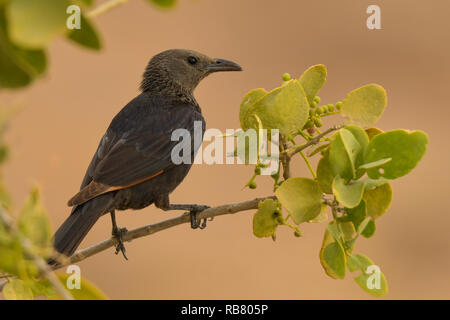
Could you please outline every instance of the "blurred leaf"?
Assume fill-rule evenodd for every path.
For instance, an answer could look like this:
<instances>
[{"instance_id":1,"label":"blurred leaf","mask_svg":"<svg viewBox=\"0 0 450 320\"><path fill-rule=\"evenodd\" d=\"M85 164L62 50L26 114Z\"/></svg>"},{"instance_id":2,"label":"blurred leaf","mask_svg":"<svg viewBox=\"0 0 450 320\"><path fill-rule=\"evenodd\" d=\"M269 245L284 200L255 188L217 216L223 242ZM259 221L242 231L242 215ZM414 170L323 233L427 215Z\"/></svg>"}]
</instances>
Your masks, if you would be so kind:
<instances>
[{"instance_id":1,"label":"blurred leaf","mask_svg":"<svg viewBox=\"0 0 450 320\"><path fill-rule=\"evenodd\" d=\"M2 183L0 181L0 205L6 209L10 209L11 207L12 202L11 197L9 193Z\"/></svg>"},{"instance_id":2,"label":"blurred leaf","mask_svg":"<svg viewBox=\"0 0 450 320\"><path fill-rule=\"evenodd\" d=\"M418 163L425 153L428 140L427 135L421 131L408 132L404 130L393 130L379 134L372 139L369 144L365 153L364 158L365 163L374 162L382 159L391 158L392 160L376 168L367 170L368 176L373 179L381 177L389 179L394 179L405 175L411 171Z\"/></svg>"},{"instance_id":3,"label":"blurred leaf","mask_svg":"<svg viewBox=\"0 0 450 320\"><path fill-rule=\"evenodd\" d=\"M339 175L347 181L351 179L355 178L356 174L355 167L355 163L357 158L362 151L362 148L360 144L349 130L345 129L340 129L334 137L334 139L331 143L330 148L329 159L333 174L335 176Z\"/></svg>"},{"instance_id":4,"label":"blurred leaf","mask_svg":"<svg viewBox=\"0 0 450 320\"><path fill-rule=\"evenodd\" d=\"M325 232L320 253L320 260L321 264L325 271L327 275L335 279L342 279L345 277L346 261L346 255L344 250L340 242L334 238L328 227ZM328 226L332 226L335 222L331 222Z\"/></svg>"},{"instance_id":5,"label":"blurred leaf","mask_svg":"<svg viewBox=\"0 0 450 320\"><path fill-rule=\"evenodd\" d=\"M60 34L64 31L67 17L66 11L67 7L71 4L69 0L35 0L31 1L27 0L10 0L7 10L8 26L9 36L12 42L23 47L35 49L40 49L45 46L56 36Z\"/></svg>"},{"instance_id":6,"label":"blurred leaf","mask_svg":"<svg viewBox=\"0 0 450 320\"><path fill-rule=\"evenodd\" d=\"M376 297L382 297L388 293L388 288L387 281L384 274L380 270L379 277L379 288L375 288L377 283L375 274L370 274L366 273L369 267L377 267L368 257L361 254L353 254L348 258L347 265L350 272L354 272L358 270L363 271L360 275L354 278L355 282L365 291L370 294Z\"/></svg>"},{"instance_id":7,"label":"blurred leaf","mask_svg":"<svg viewBox=\"0 0 450 320\"><path fill-rule=\"evenodd\" d=\"M286 82L280 87L275 89L258 99L252 106L248 105L245 107L246 111L245 116L241 116L244 122L242 128L245 130L249 128L258 129L258 125L252 114L255 114L261 119L264 129L279 129L281 135L287 135L302 128L308 119L309 106L304 92L297 80L291 80ZM251 101L260 95L262 91L254 91L251 97ZM244 102L248 100L248 95Z\"/></svg>"},{"instance_id":8,"label":"blurred leaf","mask_svg":"<svg viewBox=\"0 0 450 320\"><path fill-rule=\"evenodd\" d=\"M278 199L287 210L296 224L312 220L320 214L322 203L322 193L317 182L311 179L298 177L290 178L283 183L275 192Z\"/></svg>"},{"instance_id":9,"label":"blurred leaf","mask_svg":"<svg viewBox=\"0 0 450 320\"><path fill-rule=\"evenodd\" d=\"M339 177L341 176L336 176L333 181L333 185L332 186L334 195L335 195L338 202L348 208L353 208L359 205L362 199L365 187L365 180L355 182L350 184L345 184L345 180Z\"/></svg>"},{"instance_id":10,"label":"blurred leaf","mask_svg":"<svg viewBox=\"0 0 450 320\"><path fill-rule=\"evenodd\" d=\"M21 48L11 43L7 35L7 28L4 9L0 4L0 88L16 88L25 86L29 84L38 76L42 75L45 71L47 64L45 52L42 50L29 50Z\"/></svg>"},{"instance_id":11,"label":"blurred leaf","mask_svg":"<svg viewBox=\"0 0 450 320\"><path fill-rule=\"evenodd\" d=\"M82 276L81 281L80 289L74 289L69 291L76 300L108 300L108 297L95 285ZM67 284L67 280L70 275L68 274L58 274L57 276L63 285L66 286Z\"/></svg>"},{"instance_id":12,"label":"blurred leaf","mask_svg":"<svg viewBox=\"0 0 450 320\"><path fill-rule=\"evenodd\" d=\"M6 158L7 160L9 154L9 150L8 146L4 145L1 145L0 148L0 164L1 164L6 161Z\"/></svg>"},{"instance_id":13,"label":"blurred leaf","mask_svg":"<svg viewBox=\"0 0 450 320\"><path fill-rule=\"evenodd\" d=\"M90 49L96 50L100 50L102 46L98 33L94 27L88 19L83 15L81 15L81 29L75 29L68 31L67 38L84 47Z\"/></svg>"},{"instance_id":14,"label":"blurred leaf","mask_svg":"<svg viewBox=\"0 0 450 320\"><path fill-rule=\"evenodd\" d=\"M381 133L382 133L384 132L380 129L376 128L369 128L365 130L369 138L369 141L372 140L373 137Z\"/></svg>"},{"instance_id":15,"label":"blurred leaf","mask_svg":"<svg viewBox=\"0 0 450 320\"><path fill-rule=\"evenodd\" d=\"M372 189L366 190L364 193L363 198L366 204L367 214L374 219L376 219L385 213L390 205L392 198L392 189L389 183L386 183Z\"/></svg>"},{"instance_id":16,"label":"blurred leaf","mask_svg":"<svg viewBox=\"0 0 450 320\"><path fill-rule=\"evenodd\" d=\"M385 109L387 100L384 88L376 84L369 84L354 90L350 92L344 100L342 105L341 114L349 118L354 123L365 126L375 124L381 116Z\"/></svg>"},{"instance_id":17,"label":"blurred leaf","mask_svg":"<svg viewBox=\"0 0 450 320\"><path fill-rule=\"evenodd\" d=\"M32 300L33 298L33 293L31 289L23 280L17 279L11 279L5 286L3 289L3 294L6 300Z\"/></svg>"},{"instance_id":18,"label":"blurred leaf","mask_svg":"<svg viewBox=\"0 0 450 320\"><path fill-rule=\"evenodd\" d=\"M275 235L276 228L279 224L277 220L278 216L280 215L279 210L279 206L277 202L272 199L267 199L258 204L258 209L253 218L253 232L255 236L260 238L265 237L270 237Z\"/></svg>"},{"instance_id":19,"label":"blurred leaf","mask_svg":"<svg viewBox=\"0 0 450 320\"><path fill-rule=\"evenodd\" d=\"M94 0L78 0L88 6L91 6L94 2Z\"/></svg>"},{"instance_id":20,"label":"blurred leaf","mask_svg":"<svg viewBox=\"0 0 450 320\"><path fill-rule=\"evenodd\" d=\"M57 298L58 297L56 292L54 288L50 282L46 279L41 280L31 281L30 282L30 287L32 291L34 296L37 297L43 296L47 298L48 299L53 300Z\"/></svg>"},{"instance_id":21,"label":"blurred leaf","mask_svg":"<svg viewBox=\"0 0 450 320\"><path fill-rule=\"evenodd\" d=\"M310 67L303 73L299 79L299 81L303 88L305 92L307 99L310 105L312 103L314 98L325 83L327 75L327 68L323 65L316 65Z\"/></svg>"},{"instance_id":22,"label":"blurred leaf","mask_svg":"<svg viewBox=\"0 0 450 320\"><path fill-rule=\"evenodd\" d=\"M37 189L33 189L22 210L19 217L18 222L19 231L30 240L33 245L39 250L37 254L44 254L46 250L52 247L52 232L48 215L42 206L39 196L39 193Z\"/></svg>"},{"instance_id":23,"label":"blurred leaf","mask_svg":"<svg viewBox=\"0 0 450 320\"><path fill-rule=\"evenodd\" d=\"M176 5L177 1L178 0L146 0L153 4L161 8L168 9L168 8L172 8Z\"/></svg>"},{"instance_id":24,"label":"blurred leaf","mask_svg":"<svg viewBox=\"0 0 450 320\"><path fill-rule=\"evenodd\" d=\"M327 194L331 194L333 193L332 188L332 184L334 177L329 161L329 157L328 154L327 154L320 159L318 163L317 170L317 181L321 190L325 193Z\"/></svg>"}]
</instances>

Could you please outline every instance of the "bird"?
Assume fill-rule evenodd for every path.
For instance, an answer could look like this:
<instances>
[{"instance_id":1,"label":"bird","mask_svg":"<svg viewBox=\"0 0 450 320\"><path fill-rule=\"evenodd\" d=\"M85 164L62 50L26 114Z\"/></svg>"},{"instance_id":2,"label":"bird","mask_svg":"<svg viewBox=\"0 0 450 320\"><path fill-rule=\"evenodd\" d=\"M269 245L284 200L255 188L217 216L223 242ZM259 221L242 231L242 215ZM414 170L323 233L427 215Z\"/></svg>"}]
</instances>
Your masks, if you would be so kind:
<instances>
[{"instance_id":1,"label":"bird","mask_svg":"<svg viewBox=\"0 0 450 320\"><path fill-rule=\"evenodd\" d=\"M202 223L196 218L197 213L209 208L205 205L189 204L171 204L169 196L187 175L200 145L194 145L194 122L201 123L201 143L206 125L199 105L194 96L194 91L201 80L213 73L225 71L241 71L242 67L233 61L217 58L211 58L199 52L183 49L170 49L157 54L151 58L144 72L139 94L134 98L114 117L102 138L86 172L79 191L67 202L72 209L69 216L56 231L54 237L54 248L58 254L69 256L73 254L87 234L102 215L110 214L112 225L112 236L116 238L116 255L120 252L128 260L122 239L127 230L117 226L115 210L142 209L153 204L163 210L183 210L191 212L191 228L205 228L206 220ZM187 130L191 135L190 163L175 163L172 159L172 150L178 142L171 139L172 133L178 129Z\"/></svg>"}]
</instances>

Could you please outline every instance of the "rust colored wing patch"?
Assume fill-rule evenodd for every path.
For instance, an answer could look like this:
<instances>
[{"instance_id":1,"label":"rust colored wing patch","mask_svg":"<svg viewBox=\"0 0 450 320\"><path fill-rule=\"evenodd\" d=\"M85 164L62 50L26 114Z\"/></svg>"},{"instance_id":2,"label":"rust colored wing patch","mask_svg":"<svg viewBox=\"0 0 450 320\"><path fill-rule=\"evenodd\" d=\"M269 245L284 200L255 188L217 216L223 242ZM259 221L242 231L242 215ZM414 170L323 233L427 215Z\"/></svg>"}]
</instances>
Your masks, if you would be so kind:
<instances>
[{"instance_id":1,"label":"rust colored wing patch","mask_svg":"<svg viewBox=\"0 0 450 320\"><path fill-rule=\"evenodd\" d=\"M123 189L131 187L149 180L163 173L163 169L155 174L145 178L139 180L127 185L119 186L111 186L101 183L94 181L90 183L68 201L68 206L74 206L82 204L102 194Z\"/></svg>"}]
</instances>

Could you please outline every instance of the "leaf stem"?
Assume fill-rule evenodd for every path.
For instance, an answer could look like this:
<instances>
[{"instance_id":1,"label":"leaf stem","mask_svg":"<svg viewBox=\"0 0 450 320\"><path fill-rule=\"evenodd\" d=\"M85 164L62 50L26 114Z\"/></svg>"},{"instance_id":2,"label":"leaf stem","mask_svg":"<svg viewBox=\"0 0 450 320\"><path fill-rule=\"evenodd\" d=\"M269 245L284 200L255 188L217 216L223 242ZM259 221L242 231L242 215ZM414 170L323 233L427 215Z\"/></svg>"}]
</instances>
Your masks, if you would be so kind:
<instances>
[{"instance_id":1,"label":"leaf stem","mask_svg":"<svg viewBox=\"0 0 450 320\"><path fill-rule=\"evenodd\" d=\"M299 153L302 157L311 173L314 179L318 179L317 178L316 174L310 162L307 158L303 152L304 151L299 151Z\"/></svg>"}]
</instances>

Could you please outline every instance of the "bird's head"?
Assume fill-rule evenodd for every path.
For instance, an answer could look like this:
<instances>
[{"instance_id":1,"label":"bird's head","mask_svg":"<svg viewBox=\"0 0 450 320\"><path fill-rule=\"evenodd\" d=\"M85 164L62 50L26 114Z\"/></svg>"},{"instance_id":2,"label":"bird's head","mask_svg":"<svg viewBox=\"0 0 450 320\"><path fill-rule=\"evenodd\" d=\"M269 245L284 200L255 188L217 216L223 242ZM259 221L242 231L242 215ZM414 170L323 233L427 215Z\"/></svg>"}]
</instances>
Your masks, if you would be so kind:
<instances>
[{"instance_id":1,"label":"bird's head","mask_svg":"<svg viewBox=\"0 0 450 320\"><path fill-rule=\"evenodd\" d=\"M150 61L144 74L144 78L141 85L142 91L149 91L153 90L160 91L164 91L168 89L172 90L181 90L191 95L194 90L202 79L214 72L227 71L241 71L242 69L239 65L234 62L228 60L216 58L211 58L205 55L192 50L176 49L172 49L160 53L154 56Z\"/></svg>"}]
</instances>

